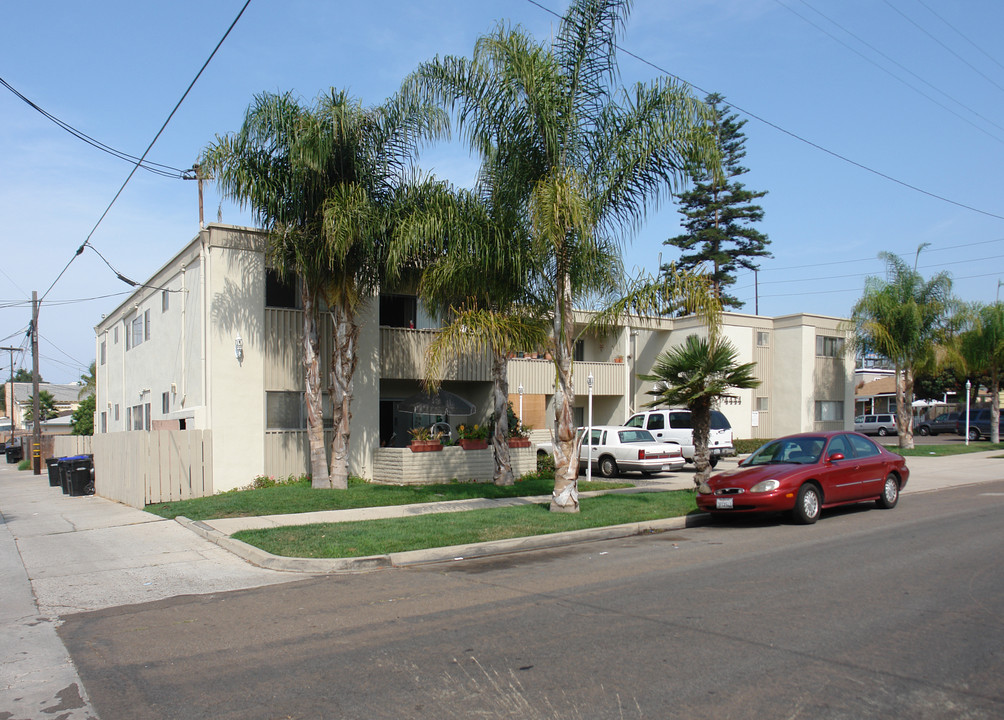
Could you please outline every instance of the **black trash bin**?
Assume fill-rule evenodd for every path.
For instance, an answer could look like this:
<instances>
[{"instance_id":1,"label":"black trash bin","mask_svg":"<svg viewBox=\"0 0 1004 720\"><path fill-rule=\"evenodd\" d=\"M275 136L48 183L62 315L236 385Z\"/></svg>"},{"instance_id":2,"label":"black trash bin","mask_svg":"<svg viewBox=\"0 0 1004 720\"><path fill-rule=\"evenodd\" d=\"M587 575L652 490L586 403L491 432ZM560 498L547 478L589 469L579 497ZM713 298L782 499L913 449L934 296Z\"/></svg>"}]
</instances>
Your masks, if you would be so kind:
<instances>
[{"instance_id":1,"label":"black trash bin","mask_svg":"<svg viewBox=\"0 0 1004 720\"><path fill-rule=\"evenodd\" d=\"M50 487L59 486L59 471L58 464L61 458L47 458L45 461L47 469L49 484Z\"/></svg>"},{"instance_id":2,"label":"black trash bin","mask_svg":"<svg viewBox=\"0 0 1004 720\"><path fill-rule=\"evenodd\" d=\"M73 466L74 461L86 456L67 456L59 459L58 466L59 484L64 494L69 494L70 490L70 484Z\"/></svg>"},{"instance_id":3,"label":"black trash bin","mask_svg":"<svg viewBox=\"0 0 1004 720\"><path fill-rule=\"evenodd\" d=\"M11 464L18 463L23 459L23 452L22 447L18 444L11 444L13 445L8 445L5 451L6 459L7 463Z\"/></svg>"},{"instance_id":4,"label":"black trash bin","mask_svg":"<svg viewBox=\"0 0 1004 720\"><path fill-rule=\"evenodd\" d=\"M92 456L76 456L71 460L69 473L69 495L74 496L80 496L93 494L94 490L92 478L92 471L93 467Z\"/></svg>"}]
</instances>

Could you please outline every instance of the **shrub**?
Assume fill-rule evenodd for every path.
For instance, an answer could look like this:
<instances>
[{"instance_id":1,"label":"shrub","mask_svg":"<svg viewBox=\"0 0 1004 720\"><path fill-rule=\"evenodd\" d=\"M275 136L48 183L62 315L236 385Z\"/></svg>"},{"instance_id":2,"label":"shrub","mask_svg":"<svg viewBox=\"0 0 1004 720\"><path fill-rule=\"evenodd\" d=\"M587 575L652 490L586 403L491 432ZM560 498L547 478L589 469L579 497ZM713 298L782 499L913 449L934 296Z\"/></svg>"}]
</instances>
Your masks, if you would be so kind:
<instances>
[{"instance_id":1,"label":"shrub","mask_svg":"<svg viewBox=\"0 0 1004 720\"><path fill-rule=\"evenodd\" d=\"M733 444L737 454L746 454L751 453L763 445L770 441L770 439L762 438L753 438L749 439L735 439Z\"/></svg>"},{"instance_id":2,"label":"shrub","mask_svg":"<svg viewBox=\"0 0 1004 720\"><path fill-rule=\"evenodd\" d=\"M537 453L537 471L543 473L549 473L553 474L555 470L555 465L553 455L546 453Z\"/></svg>"}]
</instances>

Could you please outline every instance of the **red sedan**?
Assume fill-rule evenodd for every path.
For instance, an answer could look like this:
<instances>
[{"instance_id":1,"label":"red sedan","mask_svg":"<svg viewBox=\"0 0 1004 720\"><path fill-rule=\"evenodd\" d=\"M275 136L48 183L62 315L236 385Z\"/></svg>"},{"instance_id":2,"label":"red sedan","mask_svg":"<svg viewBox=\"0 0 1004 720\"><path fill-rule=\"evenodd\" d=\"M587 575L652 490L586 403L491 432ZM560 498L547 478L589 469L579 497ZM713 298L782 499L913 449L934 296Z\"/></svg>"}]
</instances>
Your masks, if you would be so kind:
<instances>
[{"instance_id":1,"label":"red sedan","mask_svg":"<svg viewBox=\"0 0 1004 720\"><path fill-rule=\"evenodd\" d=\"M791 512L797 523L810 524L817 520L822 509L845 504L874 500L880 508L893 508L897 503L899 494L909 478L909 472L903 457L890 452L863 435L852 432L822 432L793 435L770 441L741 462L738 469L713 475L698 491L697 504L700 509L716 515L762 512Z\"/></svg>"}]
</instances>

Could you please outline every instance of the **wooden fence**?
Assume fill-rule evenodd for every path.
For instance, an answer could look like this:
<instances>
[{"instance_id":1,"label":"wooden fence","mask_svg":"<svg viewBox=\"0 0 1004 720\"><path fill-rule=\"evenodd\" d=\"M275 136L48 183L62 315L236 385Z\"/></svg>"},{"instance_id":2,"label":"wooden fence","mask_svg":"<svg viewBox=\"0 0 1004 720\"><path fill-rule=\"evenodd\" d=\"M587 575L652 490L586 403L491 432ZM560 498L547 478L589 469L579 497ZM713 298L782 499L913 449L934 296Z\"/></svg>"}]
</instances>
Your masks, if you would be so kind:
<instances>
[{"instance_id":1,"label":"wooden fence","mask_svg":"<svg viewBox=\"0 0 1004 720\"><path fill-rule=\"evenodd\" d=\"M212 433L208 430L172 430L152 432L141 431L99 434L93 436L93 447L96 494L139 508L152 503L173 501L213 495L212 463Z\"/></svg>"}]
</instances>

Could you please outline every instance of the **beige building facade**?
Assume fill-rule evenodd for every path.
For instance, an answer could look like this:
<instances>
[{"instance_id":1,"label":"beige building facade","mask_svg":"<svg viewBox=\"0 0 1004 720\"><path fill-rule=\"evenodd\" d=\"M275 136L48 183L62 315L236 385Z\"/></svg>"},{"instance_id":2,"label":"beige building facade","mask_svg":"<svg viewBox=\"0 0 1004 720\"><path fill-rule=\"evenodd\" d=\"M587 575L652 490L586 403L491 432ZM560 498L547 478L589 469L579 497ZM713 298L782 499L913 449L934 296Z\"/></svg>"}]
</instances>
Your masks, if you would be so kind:
<instances>
[{"instance_id":1,"label":"beige building facade","mask_svg":"<svg viewBox=\"0 0 1004 720\"><path fill-rule=\"evenodd\" d=\"M97 383L96 433L212 430L211 473L215 492L245 485L256 476L307 472L299 295L267 269L261 231L211 223L96 327ZM767 438L794 432L851 427L854 407L853 365L840 318L801 314L773 318L727 312L723 331L738 349L740 362L755 361L760 388L737 392L720 407L733 425L735 438ZM442 387L475 405L473 415L436 416L411 414L408 402L422 391L425 352L440 326L415 297L403 291L373 297L363 314L352 402L350 472L369 479L387 463L376 463L381 448L406 445L408 427L440 421L455 425L488 420L491 395L490 369L487 356L455 357ZM650 371L659 353L706 329L694 318L630 318L604 336L584 331L589 315L577 316L580 332L574 367L576 420L585 423L589 399L587 377L593 375L593 423L620 424L648 401L651 385L636 378ZM509 397L537 438L546 437L553 423L554 367L541 352L514 353L509 362ZM322 386L326 387L332 325L325 314L321 323ZM332 416L325 400L326 424Z\"/></svg>"}]
</instances>

